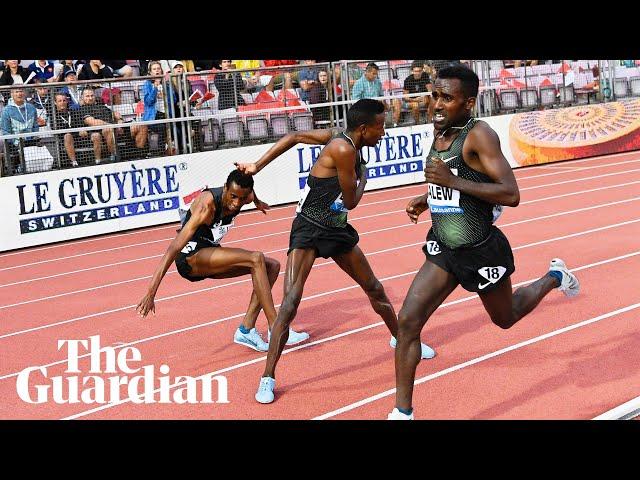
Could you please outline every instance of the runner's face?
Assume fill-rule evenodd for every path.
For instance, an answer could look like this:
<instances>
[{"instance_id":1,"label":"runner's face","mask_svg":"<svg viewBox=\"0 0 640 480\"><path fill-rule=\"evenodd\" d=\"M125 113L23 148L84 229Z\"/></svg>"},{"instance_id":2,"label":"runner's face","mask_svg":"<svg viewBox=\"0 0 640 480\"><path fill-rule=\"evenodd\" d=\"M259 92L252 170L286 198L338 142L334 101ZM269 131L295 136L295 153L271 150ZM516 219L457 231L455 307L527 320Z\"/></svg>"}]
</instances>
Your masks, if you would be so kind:
<instances>
[{"instance_id":1,"label":"runner's face","mask_svg":"<svg viewBox=\"0 0 640 480\"><path fill-rule=\"evenodd\" d=\"M376 115L376 119L374 123L368 125L366 124L361 126L362 136L364 146L372 147L376 146L385 133L384 125L385 117L385 113L381 113Z\"/></svg>"},{"instance_id":2,"label":"runner's face","mask_svg":"<svg viewBox=\"0 0 640 480\"><path fill-rule=\"evenodd\" d=\"M232 182L228 187L225 185L222 199L223 207L231 213L236 213L240 211L241 207L249 202L249 197L252 192L252 188L242 188L234 182Z\"/></svg>"},{"instance_id":3,"label":"runner's face","mask_svg":"<svg viewBox=\"0 0 640 480\"><path fill-rule=\"evenodd\" d=\"M434 103L434 115L433 119L434 123L434 128L441 131L451 126L460 126L459 123L464 123L471 113L471 109L475 103L475 98L465 98L461 86L461 81L458 79L436 79L432 95L432 100Z\"/></svg>"}]
</instances>

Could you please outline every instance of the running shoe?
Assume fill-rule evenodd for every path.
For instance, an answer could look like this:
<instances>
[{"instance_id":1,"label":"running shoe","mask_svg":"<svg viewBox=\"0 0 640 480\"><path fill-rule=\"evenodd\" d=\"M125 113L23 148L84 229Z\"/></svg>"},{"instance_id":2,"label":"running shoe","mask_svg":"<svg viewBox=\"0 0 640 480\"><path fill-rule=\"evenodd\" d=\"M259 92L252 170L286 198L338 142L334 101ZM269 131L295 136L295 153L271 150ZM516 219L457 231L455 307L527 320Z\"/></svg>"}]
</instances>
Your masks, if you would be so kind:
<instances>
[{"instance_id":1,"label":"running shoe","mask_svg":"<svg viewBox=\"0 0 640 480\"><path fill-rule=\"evenodd\" d=\"M246 334L241 332L240 328L237 329L234 335L234 342L238 344L246 346L260 352L267 352L269 348L268 343L264 342L256 328L254 327Z\"/></svg>"},{"instance_id":2,"label":"running shoe","mask_svg":"<svg viewBox=\"0 0 640 480\"><path fill-rule=\"evenodd\" d=\"M580 289L580 284L576 276L568 270L564 261L558 258L551 259L549 271L559 271L562 275L562 280L558 288L568 297L572 297L578 294Z\"/></svg>"},{"instance_id":3,"label":"running shoe","mask_svg":"<svg viewBox=\"0 0 640 480\"><path fill-rule=\"evenodd\" d=\"M434 358L436 354L434 350L425 344L421 342L421 359L429 359ZM395 337L392 336L390 342L390 346L395 349L397 345L397 341Z\"/></svg>"},{"instance_id":4,"label":"running shoe","mask_svg":"<svg viewBox=\"0 0 640 480\"><path fill-rule=\"evenodd\" d=\"M394 408L392 412L388 415L387 420L414 420L414 417L413 412L409 415L407 415L401 412L396 408Z\"/></svg>"},{"instance_id":5,"label":"running shoe","mask_svg":"<svg viewBox=\"0 0 640 480\"><path fill-rule=\"evenodd\" d=\"M266 404L270 403L274 401L274 395L275 379L268 377L262 377L259 386L257 393L255 394L255 398L259 403Z\"/></svg>"},{"instance_id":6,"label":"running shoe","mask_svg":"<svg viewBox=\"0 0 640 480\"><path fill-rule=\"evenodd\" d=\"M289 336L286 345L289 346L295 345L304 341L310 338L309 334L305 332L296 332L290 328L289 331ZM271 334L269 329L268 334L268 341L270 341Z\"/></svg>"}]
</instances>

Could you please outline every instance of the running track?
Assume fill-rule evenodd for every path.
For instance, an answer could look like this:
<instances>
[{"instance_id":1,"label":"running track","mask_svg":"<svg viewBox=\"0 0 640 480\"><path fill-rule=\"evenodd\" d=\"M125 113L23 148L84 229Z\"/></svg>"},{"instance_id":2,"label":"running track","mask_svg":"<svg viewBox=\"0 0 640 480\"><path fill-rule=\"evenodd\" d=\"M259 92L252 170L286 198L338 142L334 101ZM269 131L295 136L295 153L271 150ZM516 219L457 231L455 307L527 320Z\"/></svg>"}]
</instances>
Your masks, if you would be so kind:
<instances>
[{"instance_id":1,"label":"running track","mask_svg":"<svg viewBox=\"0 0 640 480\"><path fill-rule=\"evenodd\" d=\"M176 229L174 224L0 254L0 419L383 419L394 406L394 366L389 334L360 289L329 260L319 259L309 278L294 326L311 334L311 340L285 351L277 370L276 401L269 405L258 405L253 398L267 356L231 342L248 302L251 286L249 277L192 283L181 279L172 265L157 294L155 315L143 320L133 311ZM581 295L570 300L554 290L536 310L508 331L491 324L478 298L458 287L423 329L422 339L438 351L435 359L421 362L417 371L414 404L417 419L591 419L639 395L640 296L638 292L640 251L640 153L634 152L515 170L521 192L521 206L507 209L497 223L511 241L516 261L513 284L529 283L545 272L552 257L562 257L581 279ZM58 339L83 339L100 334L102 345L133 346L141 351L143 365L169 365L172 379L179 375L198 376L213 372L227 377L230 404L133 404L124 393L121 404L96 405L46 403L38 406L23 402L16 393L16 375L27 366L46 365L49 377L63 374L66 367L66 352L56 350ZM361 235L360 245L398 312L414 274L425 259L420 249L430 224L428 213L414 226L404 212L407 201L425 190L419 185L367 193L349 219ZM273 208L266 217L256 211L240 214L224 245L261 250L284 263L294 205ZM278 305L282 298L282 274L274 288L274 300ZM90 365L86 356L79 363L85 375ZM266 321L261 314L257 328L265 333Z\"/></svg>"}]
</instances>

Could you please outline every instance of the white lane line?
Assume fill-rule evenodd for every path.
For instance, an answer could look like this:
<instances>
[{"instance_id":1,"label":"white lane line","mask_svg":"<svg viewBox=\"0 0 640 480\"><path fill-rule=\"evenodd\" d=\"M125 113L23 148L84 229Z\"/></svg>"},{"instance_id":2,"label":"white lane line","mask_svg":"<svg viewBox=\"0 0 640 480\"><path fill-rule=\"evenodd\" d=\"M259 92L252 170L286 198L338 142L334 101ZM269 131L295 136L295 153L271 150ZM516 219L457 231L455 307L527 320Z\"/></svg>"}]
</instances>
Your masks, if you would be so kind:
<instances>
[{"instance_id":1,"label":"white lane line","mask_svg":"<svg viewBox=\"0 0 640 480\"><path fill-rule=\"evenodd\" d=\"M0 306L0 310L18 306L62 297L95 290L112 287L141 280L149 279L153 275L148 275L97 286L62 293L55 295L48 296ZM634 197L634 198L600 204L581 208L532 218L500 225L501 227L505 227L545 219L606 207L630 202L640 200L640 197ZM372 256L380 253L398 249L396 248L367 253L366 256ZM287 249L285 248L272 251L264 252L266 255ZM166 274L175 273L177 270L170 270ZM331 261L319 265L327 264L333 262ZM285 271L280 271L281 276ZM413 246L417 244L410 244L409 246ZM399 247L404 248L405 246Z\"/></svg>"},{"instance_id":2,"label":"white lane line","mask_svg":"<svg viewBox=\"0 0 640 480\"><path fill-rule=\"evenodd\" d=\"M419 385L426 382L454 372L504 354L553 337L621 314L636 309L640 307L640 303L636 303L631 305L611 311L593 318L565 327L495 351L420 378L414 381L414 385ZM315 420L322 420L330 418L355 409L394 394L397 390L393 388L324 414L313 418Z\"/></svg>"},{"instance_id":3,"label":"white lane line","mask_svg":"<svg viewBox=\"0 0 640 480\"><path fill-rule=\"evenodd\" d=\"M197 329L213 325L228 320L245 316L245 312L207 322L186 327L126 343L123 342L115 348L122 348L126 346L135 345ZM572 272L576 272L629 258L640 255L640 250L634 252L610 258L589 264L572 268ZM360 286L352 285L337 290L333 290L302 298L303 301L357 288ZM439 308L443 308L478 298L477 293L457 300L443 303ZM381 282L403 277L417 273L418 269L412 271L380 279ZM537 279L537 277L519 282L513 285L513 288L528 284ZM21 372L16 372L0 376L0 380L2 380L16 376ZM46 364L41 366L47 367L65 363L67 359ZM378 322L369 326L374 327L384 325L384 322ZM77 358L83 358L87 357L91 354L84 354ZM327 341L322 339L311 344ZM340 334L342 337L350 333ZM525 247L515 247L519 249ZM279 303L276 308L280 306Z\"/></svg>"},{"instance_id":4,"label":"white lane line","mask_svg":"<svg viewBox=\"0 0 640 480\"><path fill-rule=\"evenodd\" d=\"M0 335L0 340L6 338L22 334L49 328L91 318L105 314L112 313L135 307L135 304L118 308L61 321L13 332L6 334ZM640 218L630 221L622 222L579 232L549 239L531 243L520 247L514 247L512 250L543 244L555 241L584 235L596 232L640 222ZM157 302L187 296L222 287L218 286L199 290L186 292L154 300Z\"/></svg>"},{"instance_id":5,"label":"white lane line","mask_svg":"<svg viewBox=\"0 0 640 480\"><path fill-rule=\"evenodd\" d=\"M547 338L579 327L614 315L635 308L640 307L640 303L639 303L609 313L568 327L563 328L521 343L507 348L510 350ZM360 332L375 327L384 325L384 321L369 325L353 330L329 337L288 349L283 350L283 354L294 351L310 347ZM120 405L130 402L132 398L128 397L116 402L110 403L63 418L63 420L75 419ZM266 360L266 355L256 359L227 367L223 369L212 372L206 373L200 376L193 378L201 379L209 375L216 375L241 368L248 365L257 363ZM479 297L476 295L467 297L444 304L437 308L441 308L471 300ZM395 393L395 389L368 398L374 399L366 403L377 400L380 395L387 396ZM578 269L572 269L575 271L581 270L593 266L614 261L611 259L587 266L583 266ZM179 382L175 382L168 387L173 388L181 385L186 384L186 380ZM526 281L518 283L514 287L529 283L537 279L530 279ZM416 380L415 384L423 383L427 377L423 377L422 379ZM324 415L333 416L335 411ZM160 389L158 388L151 393L157 393ZM478 358L485 360L486 355ZM479 362L477 361L471 361L474 363L464 362L471 364ZM400 277L408 274L403 274L394 277ZM323 416L314 418L316 419L322 419ZM366 399L356 403L366 402ZM445 372L451 369L446 369L441 372ZM347 287L349 288L356 288L357 286ZM442 376L447 373L441 373ZM350 409L358 407L355 406ZM495 356L494 354L488 354ZM439 376L438 374L432 374ZM341 410L339 413L343 413ZM349 406L343 408L348 408Z\"/></svg>"},{"instance_id":6,"label":"white lane line","mask_svg":"<svg viewBox=\"0 0 640 480\"><path fill-rule=\"evenodd\" d=\"M640 415L640 396L635 398L613 408L593 418L593 420L630 420Z\"/></svg>"},{"instance_id":7,"label":"white lane line","mask_svg":"<svg viewBox=\"0 0 640 480\"><path fill-rule=\"evenodd\" d=\"M63 260L95 254L126 249L132 247L169 241L175 237L166 237L166 238L145 242L110 248L73 255L69 256L61 257L8 267L0 268L0 271L15 269L23 267L46 263ZM547 187L584 180L587 180L609 176L622 174L628 172L618 172L592 177L588 177L581 179L570 180L536 186L521 188L521 192L540 188ZM228 244L235 243L284 234L288 234L289 230L235 240L225 243ZM557 198L592 191L637 183L637 181L622 184L603 187L550 197L545 198L547 199ZM389 212L385 212L368 216L358 217L350 219L352 221L360 220L377 216L398 212L398 210L394 210ZM537 201L541 201L543 199L535 199L525 202L521 202L521 205ZM15 283L0 285L1 288L6 285L14 285ZM628 171L640 171L639 169ZM413 198L413 196L409 196L408 198Z\"/></svg>"},{"instance_id":8,"label":"white lane line","mask_svg":"<svg viewBox=\"0 0 640 480\"><path fill-rule=\"evenodd\" d=\"M132 231L97 236L93 238L74 240L41 247L37 247L6 253L0 253L0 259L6 257L33 253L38 251L78 245L85 243L95 242L107 239L139 234L144 234L148 232L159 230L176 228L179 223L175 223L162 225L154 227L136 229ZM524 174L539 169L544 169L559 163L571 164L584 163L623 156L637 155L637 152L623 152L615 154L611 154L583 159L570 160L550 164L534 165L527 167L514 169L514 172L519 180L525 180L529 178L535 178L535 176L526 177L528 176L518 177L520 171ZM391 190L395 191L420 187L422 183L408 185L388 188L366 192L365 197L372 195L386 192ZM286 205L272 207L272 210L278 210L290 208L295 208L291 203ZM618 164L622 162L599 165L585 168L600 168ZM243 212L243 216L260 213L256 210L252 210L247 212ZM564 168L574 168L572 167L561 167Z\"/></svg>"}]
</instances>

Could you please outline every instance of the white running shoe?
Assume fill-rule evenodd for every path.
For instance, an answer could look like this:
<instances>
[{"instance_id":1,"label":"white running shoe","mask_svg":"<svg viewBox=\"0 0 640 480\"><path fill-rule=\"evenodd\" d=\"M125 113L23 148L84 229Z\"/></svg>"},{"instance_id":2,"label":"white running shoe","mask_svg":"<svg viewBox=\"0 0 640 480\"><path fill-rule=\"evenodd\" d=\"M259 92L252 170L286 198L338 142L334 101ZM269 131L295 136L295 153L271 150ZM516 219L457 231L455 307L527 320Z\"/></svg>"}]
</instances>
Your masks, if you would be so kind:
<instances>
[{"instance_id":1,"label":"white running shoe","mask_svg":"<svg viewBox=\"0 0 640 480\"><path fill-rule=\"evenodd\" d=\"M388 415L387 420L414 420L414 417L413 412L409 415L407 415L401 412L396 408L394 408L392 412Z\"/></svg>"},{"instance_id":2,"label":"white running shoe","mask_svg":"<svg viewBox=\"0 0 640 480\"><path fill-rule=\"evenodd\" d=\"M275 379L268 377L262 377L259 386L257 393L255 394L255 398L259 403L266 404L270 403L274 401L274 395Z\"/></svg>"},{"instance_id":3,"label":"white running shoe","mask_svg":"<svg viewBox=\"0 0 640 480\"><path fill-rule=\"evenodd\" d=\"M425 344L421 342L421 359L429 359L434 358L436 354L434 350ZM390 345L392 348L396 348L397 344L397 342L396 338L392 336L390 341Z\"/></svg>"},{"instance_id":4,"label":"white running shoe","mask_svg":"<svg viewBox=\"0 0 640 480\"><path fill-rule=\"evenodd\" d=\"M289 331L289 336L286 345L289 346L295 345L304 341L310 338L309 334L305 332L296 332L290 328ZM270 341L271 334L269 329L268 334L268 341Z\"/></svg>"},{"instance_id":5,"label":"white running shoe","mask_svg":"<svg viewBox=\"0 0 640 480\"><path fill-rule=\"evenodd\" d=\"M562 280L560 285L558 288L568 297L572 297L578 294L580 289L580 284L576 276L568 270L564 261L558 258L551 259L549 271L557 271L562 273Z\"/></svg>"},{"instance_id":6,"label":"white running shoe","mask_svg":"<svg viewBox=\"0 0 640 480\"><path fill-rule=\"evenodd\" d=\"M234 342L238 344L248 346L248 347L260 352L267 352L269 348L268 343L264 342L256 328L254 327L246 334L241 332L240 328L237 329L234 335Z\"/></svg>"}]
</instances>

